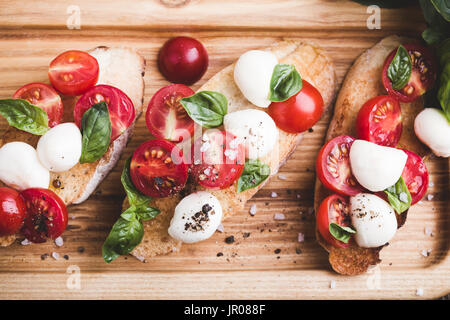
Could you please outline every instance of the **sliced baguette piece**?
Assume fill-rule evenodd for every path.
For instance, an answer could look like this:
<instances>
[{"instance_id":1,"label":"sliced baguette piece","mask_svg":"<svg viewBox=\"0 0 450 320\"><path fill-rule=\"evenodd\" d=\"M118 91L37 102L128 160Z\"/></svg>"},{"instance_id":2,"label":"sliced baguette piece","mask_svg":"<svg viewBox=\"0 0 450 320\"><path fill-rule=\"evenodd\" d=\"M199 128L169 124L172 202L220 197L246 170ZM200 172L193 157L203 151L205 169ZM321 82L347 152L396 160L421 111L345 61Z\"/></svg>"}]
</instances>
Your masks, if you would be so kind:
<instances>
[{"instance_id":1,"label":"sliced baguette piece","mask_svg":"<svg viewBox=\"0 0 450 320\"><path fill-rule=\"evenodd\" d=\"M334 66L331 60L321 48L299 41L285 40L265 49L273 52L279 58L279 63L294 64L302 77L314 85L322 94L326 109L331 103L336 93L336 79ZM154 199L151 205L162 211L155 219L144 222L145 235L141 243L132 251L132 255L141 260L147 259L158 255L167 254L180 248L182 243L170 237L168 233L168 228L176 206L184 196L198 190L206 190L200 187L188 182L187 187L179 194L168 198ZM201 87L198 91L209 90L216 91L225 95L228 100L228 112L251 108L266 111L253 105L244 97L239 89L235 84L233 76L234 64L225 68L213 77ZM217 197L222 206L225 218L242 210L245 204L263 185L240 193L236 193L236 183L228 188L220 190L207 190ZM280 166L284 164L301 140L303 134L289 134L279 130L279 141L272 155L261 160L271 167L271 177L277 172ZM124 208L128 206L125 199Z\"/></svg>"},{"instance_id":2,"label":"sliced baguette piece","mask_svg":"<svg viewBox=\"0 0 450 320\"><path fill-rule=\"evenodd\" d=\"M337 136L344 135L356 136L355 129L357 114L364 103L371 98L386 93L381 80L382 69L386 58L391 51L395 49L401 44L417 42L415 40L396 36L388 36L366 51L356 60L346 76L336 101L333 117L328 130L325 142ZM364 273L370 265L377 265L380 261L379 254L382 247L376 248L362 248L355 245L345 249L337 248L328 244L322 237L316 228L316 237L321 246L329 252L329 261L333 269L340 274L353 275ZM413 127L415 117L424 108L422 98L412 103L401 103L403 130L398 148L404 148L414 152L423 157L428 153L428 149L419 141L415 135ZM321 184L320 180L316 178L314 206L316 214L322 200L332 193ZM406 220L406 211L397 217L399 228Z\"/></svg>"},{"instance_id":3,"label":"sliced baguette piece","mask_svg":"<svg viewBox=\"0 0 450 320\"><path fill-rule=\"evenodd\" d=\"M134 126L134 122L122 135L111 144L108 150L102 158L93 163L78 164L66 172L60 173L51 173L50 184L49 188L59 195L67 205L81 203L87 199L118 161L123 150L132 134ZM88 52L96 58L99 64L99 79L97 84L106 84L119 88L129 96L133 103L135 108L136 119L141 115L143 106L145 59L133 50L126 48L119 48L97 47ZM0 147L8 142L23 141L35 147L40 137L14 128L9 127L0 139ZM64 122L73 122L73 110L77 97L64 97L63 101L64 107ZM15 236L0 237L0 246L6 246L14 242ZM60 187L56 188L53 182L59 180Z\"/></svg>"}]
</instances>

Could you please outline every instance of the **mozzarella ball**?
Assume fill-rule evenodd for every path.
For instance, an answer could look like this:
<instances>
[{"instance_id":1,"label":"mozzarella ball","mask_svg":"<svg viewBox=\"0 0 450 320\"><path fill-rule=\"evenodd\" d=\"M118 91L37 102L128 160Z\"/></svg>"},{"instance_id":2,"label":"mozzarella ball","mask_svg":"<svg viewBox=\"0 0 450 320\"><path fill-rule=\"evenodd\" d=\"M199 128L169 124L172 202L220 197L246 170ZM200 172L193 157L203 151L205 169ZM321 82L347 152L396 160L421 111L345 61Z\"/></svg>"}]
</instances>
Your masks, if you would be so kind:
<instances>
[{"instance_id":1,"label":"mozzarella ball","mask_svg":"<svg viewBox=\"0 0 450 320\"><path fill-rule=\"evenodd\" d=\"M418 114L415 120L414 127L415 132L418 138L432 150L435 155L442 157L450 157L450 124L447 120L442 111L434 108L427 108Z\"/></svg>"}]
</instances>

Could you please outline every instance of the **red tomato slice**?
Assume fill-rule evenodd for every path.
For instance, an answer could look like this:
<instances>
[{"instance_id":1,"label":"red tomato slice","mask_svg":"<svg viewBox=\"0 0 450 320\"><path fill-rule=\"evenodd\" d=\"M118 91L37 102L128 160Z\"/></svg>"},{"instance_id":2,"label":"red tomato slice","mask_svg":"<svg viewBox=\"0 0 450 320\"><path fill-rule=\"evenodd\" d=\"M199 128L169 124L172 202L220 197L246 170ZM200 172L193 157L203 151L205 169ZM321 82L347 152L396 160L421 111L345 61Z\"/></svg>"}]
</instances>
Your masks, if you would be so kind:
<instances>
[{"instance_id":1,"label":"red tomato slice","mask_svg":"<svg viewBox=\"0 0 450 320\"><path fill-rule=\"evenodd\" d=\"M350 216L348 200L343 197L336 194L334 194L324 199L320 206L316 215L316 224L320 234L328 243L336 247L341 248L345 248L351 245L349 240L349 243L345 243L333 237L329 231L329 227L330 223L335 223L341 226L350 226Z\"/></svg>"},{"instance_id":2,"label":"red tomato slice","mask_svg":"<svg viewBox=\"0 0 450 320\"><path fill-rule=\"evenodd\" d=\"M293 96L285 101L281 102L272 102L269 106L268 112L275 122L278 127L284 131L291 133L300 133L310 128L321 118L324 108L324 104L323 99L319 91L307 81L303 79L303 86L297 95Z\"/></svg>"},{"instance_id":3,"label":"red tomato slice","mask_svg":"<svg viewBox=\"0 0 450 320\"><path fill-rule=\"evenodd\" d=\"M39 243L44 242L48 239L56 239L63 233L67 226L68 220L68 214L66 206L62 200L51 190L40 188L32 188L22 191L20 194L25 201L27 212L24 225L22 232L27 239L35 243Z\"/></svg>"},{"instance_id":4,"label":"red tomato slice","mask_svg":"<svg viewBox=\"0 0 450 320\"><path fill-rule=\"evenodd\" d=\"M422 199L426 192L428 187L429 179L429 175L426 166L421 157L414 153L405 149L402 149L408 156L406 164L401 176L404 180L410 192L412 199L411 205L415 204Z\"/></svg>"},{"instance_id":5,"label":"red tomato slice","mask_svg":"<svg viewBox=\"0 0 450 320\"><path fill-rule=\"evenodd\" d=\"M92 56L86 52L76 50L72 50L61 53L50 64L48 74L51 84L60 92L66 95L79 95L83 93L88 89L96 84L99 74L99 66L97 60Z\"/></svg>"},{"instance_id":6,"label":"red tomato slice","mask_svg":"<svg viewBox=\"0 0 450 320\"><path fill-rule=\"evenodd\" d=\"M402 89L398 91L392 88L392 84L387 74L387 70L397 51L397 48L392 51L385 60L382 73L382 82L389 95L391 95L403 102L410 102L415 100L422 95L433 86L436 78L436 64L434 56L429 49L417 44L406 44L402 46L408 51L411 58L412 64L412 72L409 81Z\"/></svg>"},{"instance_id":7,"label":"red tomato slice","mask_svg":"<svg viewBox=\"0 0 450 320\"><path fill-rule=\"evenodd\" d=\"M352 196L357 194L365 190L359 184L353 175L351 171L349 155L350 148L355 139L349 136L338 136L326 143L321 149L316 160L316 170L318 177L324 186L329 189L340 194Z\"/></svg>"},{"instance_id":8,"label":"red tomato slice","mask_svg":"<svg viewBox=\"0 0 450 320\"><path fill-rule=\"evenodd\" d=\"M0 236L11 235L17 233L21 228L23 224L25 216L26 210L25 203L22 198L16 190L6 187L0 187Z\"/></svg>"},{"instance_id":9,"label":"red tomato slice","mask_svg":"<svg viewBox=\"0 0 450 320\"><path fill-rule=\"evenodd\" d=\"M402 121L400 105L396 99L387 95L382 95L369 100L363 105L358 114L356 125L356 130L358 138L372 142L381 145L391 147L395 147L400 139L402 131Z\"/></svg>"},{"instance_id":10,"label":"red tomato slice","mask_svg":"<svg viewBox=\"0 0 450 320\"><path fill-rule=\"evenodd\" d=\"M187 179L187 168L181 150L172 143L162 139L155 139L143 143L137 148L132 157L130 165L130 173L132 181L136 188L144 194L153 197L165 197L175 193L183 189Z\"/></svg>"},{"instance_id":11,"label":"red tomato slice","mask_svg":"<svg viewBox=\"0 0 450 320\"><path fill-rule=\"evenodd\" d=\"M192 148L192 157L191 173L195 181L206 188L213 188L221 189L226 188L233 184L240 176L244 168L245 160L245 147L234 135L225 131L209 130L204 133L203 137L196 140Z\"/></svg>"},{"instance_id":12,"label":"red tomato slice","mask_svg":"<svg viewBox=\"0 0 450 320\"><path fill-rule=\"evenodd\" d=\"M179 142L191 137L194 131L194 122L189 116L179 101L181 98L193 95L195 92L187 86L180 84L173 84L162 88L156 92L150 101L146 113L146 123L149 130L152 135L158 138Z\"/></svg>"},{"instance_id":13,"label":"red tomato slice","mask_svg":"<svg viewBox=\"0 0 450 320\"><path fill-rule=\"evenodd\" d=\"M121 90L115 87L107 85L97 85L88 90L84 95L80 97L75 106L74 111L74 119L77 125L81 128L81 120L84 113L94 104L104 101L107 103L112 127L111 136L111 141L113 141L119 137L133 122L135 117L135 108L130 98Z\"/></svg>"},{"instance_id":14,"label":"red tomato slice","mask_svg":"<svg viewBox=\"0 0 450 320\"><path fill-rule=\"evenodd\" d=\"M15 92L13 96L14 99L24 99L28 101L32 104L39 107L44 110L47 114L49 119L48 123L49 127L53 127L61 122L63 114L63 106L62 101L60 97L56 91L50 86L46 84L37 82L28 84L22 87Z\"/></svg>"}]
</instances>

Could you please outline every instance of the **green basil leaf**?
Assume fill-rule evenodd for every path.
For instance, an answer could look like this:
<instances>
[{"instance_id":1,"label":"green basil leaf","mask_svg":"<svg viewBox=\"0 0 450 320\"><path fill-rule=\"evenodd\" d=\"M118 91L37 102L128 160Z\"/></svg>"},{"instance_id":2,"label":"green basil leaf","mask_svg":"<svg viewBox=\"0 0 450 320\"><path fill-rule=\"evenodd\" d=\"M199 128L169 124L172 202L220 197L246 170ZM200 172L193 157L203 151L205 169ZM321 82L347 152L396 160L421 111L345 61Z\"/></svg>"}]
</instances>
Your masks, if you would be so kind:
<instances>
[{"instance_id":1,"label":"green basil leaf","mask_svg":"<svg viewBox=\"0 0 450 320\"><path fill-rule=\"evenodd\" d=\"M102 254L105 262L109 263L121 255L129 254L142 240L144 233L144 228L141 221L131 207L128 210L124 212L114 225L105 242L102 248Z\"/></svg>"},{"instance_id":2,"label":"green basil leaf","mask_svg":"<svg viewBox=\"0 0 450 320\"><path fill-rule=\"evenodd\" d=\"M148 206L148 204L152 198L141 193L134 185L131 179L130 171L130 167L131 157L126 160L122 173L121 178L122 184L127 195L129 200L130 206L138 206L136 207L144 206Z\"/></svg>"},{"instance_id":3,"label":"green basil leaf","mask_svg":"<svg viewBox=\"0 0 450 320\"><path fill-rule=\"evenodd\" d=\"M431 2L435 8L448 23L450 20L450 2L447 0L431 0Z\"/></svg>"},{"instance_id":4,"label":"green basil leaf","mask_svg":"<svg viewBox=\"0 0 450 320\"><path fill-rule=\"evenodd\" d=\"M412 198L410 193L402 177L400 177L398 181L392 186L383 191L388 195L388 201L397 213L400 214L405 211L411 206Z\"/></svg>"},{"instance_id":5,"label":"green basil leaf","mask_svg":"<svg viewBox=\"0 0 450 320\"><path fill-rule=\"evenodd\" d=\"M220 126L223 122L223 119L227 112L228 102L225 96L219 92L209 91L201 91L191 96L183 98L180 101L188 114L193 120L195 122L206 128L212 128Z\"/></svg>"},{"instance_id":6,"label":"green basil leaf","mask_svg":"<svg viewBox=\"0 0 450 320\"><path fill-rule=\"evenodd\" d=\"M273 102L279 102L284 101L297 94L302 88L302 80L300 75L297 71L293 65L281 64L277 64L274 69L271 80L270 87L269 100Z\"/></svg>"},{"instance_id":7,"label":"green basil leaf","mask_svg":"<svg viewBox=\"0 0 450 320\"><path fill-rule=\"evenodd\" d=\"M443 67L442 74L441 72L440 79L440 84L437 96L442 109L444 112L444 114L449 122L450 122L450 59L448 59L448 60Z\"/></svg>"},{"instance_id":8,"label":"green basil leaf","mask_svg":"<svg viewBox=\"0 0 450 320\"><path fill-rule=\"evenodd\" d=\"M82 142L82 153L80 159L80 163L91 163L100 159L107 151L110 143L111 129L111 122L109 116L109 112L106 104L103 100L102 102L95 104L85 112L81 120Z\"/></svg>"},{"instance_id":9,"label":"green basil leaf","mask_svg":"<svg viewBox=\"0 0 450 320\"><path fill-rule=\"evenodd\" d=\"M412 70L412 64L410 56L405 48L401 44L396 53L387 70L388 77L391 81L393 89L398 90L402 89L408 82L410 78Z\"/></svg>"},{"instance_id":10,"label":"green basil leaf","mask_svg":"<svg viewBox=\"0 0 450 320\"><path fill-rule=\"evenodd\" d=\"M422 37L426 42L429 45L437 44L438 43L445 38L445 33L441 30L438 28L434 27L430 27L428 28L422 32Z\"/></svg>"},{"instance_id":11,"label":"green basil leaf","mask_svg":"<svg viewBox=\"0 0 450 320\"><path fill-rule=\"evenodd\" d=\"M24 131L37 135L43 135L49 130L47 113L43 109L31 104L26 99L0 99L0 114L8 121L9 125L18 129Z\"/></svg>"},{"instance_id":12,"label":"green basil leaf","mask_svg":"<svg viewBox=\"0 0 450 320\"><path fill-rule=\"evenodd\" d=\"M332 236L336 239L345 243L348 243L352 235L356 233L356 231L350 227L344 226L339 225L335 223L330 223L329 226L329 231Z\"/></svg>"},{"instance_id":13,"label":"green basil leaf","mask_svg":"<svg viewBox=\"0 0 450 320\"><path fill-rule=\"evenodd\" d=\"M160 210L146 205L147 206L143 206L135 207L135 209L136 213L142 221L145 221L153 219L160 213Z\"/></svg>"},{"instance_id":14,"label":"green basil leaf","mask_svg":"<svg viewBox=\"0 0 450 320\"><path fill-rule=\"evenodd\" d=\"M238 181L237 186L237 192L239 193L248 189L254 188L260 184L267 179L270 175L270 168L268 165L264 164L258 160L247 160L244 166L244 169Z\"/></svg>"}]
</instances>

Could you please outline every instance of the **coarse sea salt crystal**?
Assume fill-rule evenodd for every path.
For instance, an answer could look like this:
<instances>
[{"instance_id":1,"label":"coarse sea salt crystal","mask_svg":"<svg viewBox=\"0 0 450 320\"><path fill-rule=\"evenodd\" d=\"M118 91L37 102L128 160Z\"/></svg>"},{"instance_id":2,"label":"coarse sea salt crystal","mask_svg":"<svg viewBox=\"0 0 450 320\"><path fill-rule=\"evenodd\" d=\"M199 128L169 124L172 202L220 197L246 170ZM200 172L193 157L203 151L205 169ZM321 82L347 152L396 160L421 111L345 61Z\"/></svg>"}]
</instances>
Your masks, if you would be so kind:
<instances>
[{"instance_id":1,"label":"coarse sea salt crystal","mask_svg":"<svg viewBox=\"0 0 450 320\"><path fill-rule=\"evenodd\" d=\"M28 245L32 244L32 242L25 238L21 243L21 245Z\"/></svg>"},{"instance_id":2,"label":"coarse sea salt crystal","mask_svg":"<svg viewBox=\"0 0 450 320\"><path fill-rule=\"evenodd\" d=\"M425 235L429 236L433 235L431 234L433 233L431 228L429 227L425 227L424 231Z\"/></svg>"},{"instance_id":3,"label":"coarse sea salt crystal","mask_svg":"<svg viewBox=\"0 0 450 320\"><path fill-rule=\"evenodd\" d=\"M54 242L55 242L55 244L59 247L63 246L64 242L63 243L63 238L61 237L57 237L59 238L56 238Z\"/></svg>"},{"instance_id":4,"label":"coarse sea salt crystal","mask_svg":"<svg viewBox=\"0 0 450 320\"><path fill-rule=\"evenodd\" d=\"M277 176L279 177L278 178L281 180L287 180L287 177L285 175L281 174Z\"/></svg>"},{"instance_id":5,"label":"coarse sea salt crystal","mask_svg":"<svg viewBox=\"0 0 450 320\"><path fill-rule=\"evenodd\" d=\"M421 251L421 255L425 257L428 257L428 253L426 249L424 249Z\"/></svg>"},{"instance_id":6,"label":"coarse sea salt crystal","mask_svg":"<svg viewBox=\"0 0 450 320\"><path fill-rule=\"evenodd\" d=\"M428 186L430 187L434 187L434 183L431 181L430 181Z\"/></svg>"},{"instance_id":7,"label":"coarse sea salt crystal","mask_svg":"<svg viewBox=\"0 0 450 320\"><path fill-rule=\"evenodd\" d=\"M278 194L276 192L272 192L271 195L272 198L274 198L278 197Z\"/></svg>"},{"instance_id":8,"label":"coarse sea salt crystal","mask_svg":"<svg viewBox=\"0 0 450 320\"><path fill-rule=\"evenodd\" d=\"M255 204L251 205L251 206L249 210L250 215L254 216L255 215L257 211L257 207L256 204Z\"/></svg>"},{"instance_id":9,"label":"coarse sea salt crystal","mask_svg":"<svg viewBox=\"0 0 450 320\"><path fill-rule=\"evenodd\" d=\"M58 260L60 256L57 252L52 252L52 257L56 260Z\"/></svg>"},{"instance_id":10,"label":"coarse sea salt crystal","mask_svg":"<svg viewBox=\"0 0 450 320\"><path fill-rule=\"evenodd\" d=\"M417 288L416 293L417 296L423 296L424 292L423 288Z\"/></svg>"},{"instance_id":11,"label":"coarse sea salt crystal","mask_svg":"<svg viewBox=\"0 0 450 320\"><path fill-rule=\"evenodd\" d=\"M274 220L283 220L285 219L285 215L282 213L275 213L274 216Z\"/></svg>"},{"instance_id":12,"label":"coarse sea salt crystal","mask_svg":"<svg viewBox=\"0 0 450 320\"><path fill-rule=\"evenodd\" d=\"M330 283L330 289L334 289L336 287L336 283L333 279Z\"/></svg>"},{"instance_id":13,"label":"coarse sea salt crystal","mask_svg":"<svg viewBox=\"0 0 450 320\"><path fill-rule=\"evenodd\" d=\"M427 200L430 201L434 198L434 195L430 194L427 195Z\"/></svg>"},{"instance_id":14,"label":"coarse sea salt crystal","mask_svg":"<svg viewBox=\"0 0 450 320\"><path fill-rule=\"evenodd\" d=\"M298 242L303 242L305 238L304 239L304 234L302 233L298 233L298 240L297 238Z\"/></svg>"},{"instance_id":15,"label":"coarse sea salt crystal","mask_svg":"<svg viewBox=\"0 0 450 320\"><path fill-rule=\"evenodd\" d=\"M223 233L224 232L224 228L223 224L221 224L217 227L216 231Z\"/></svg>"}]
</instances>

